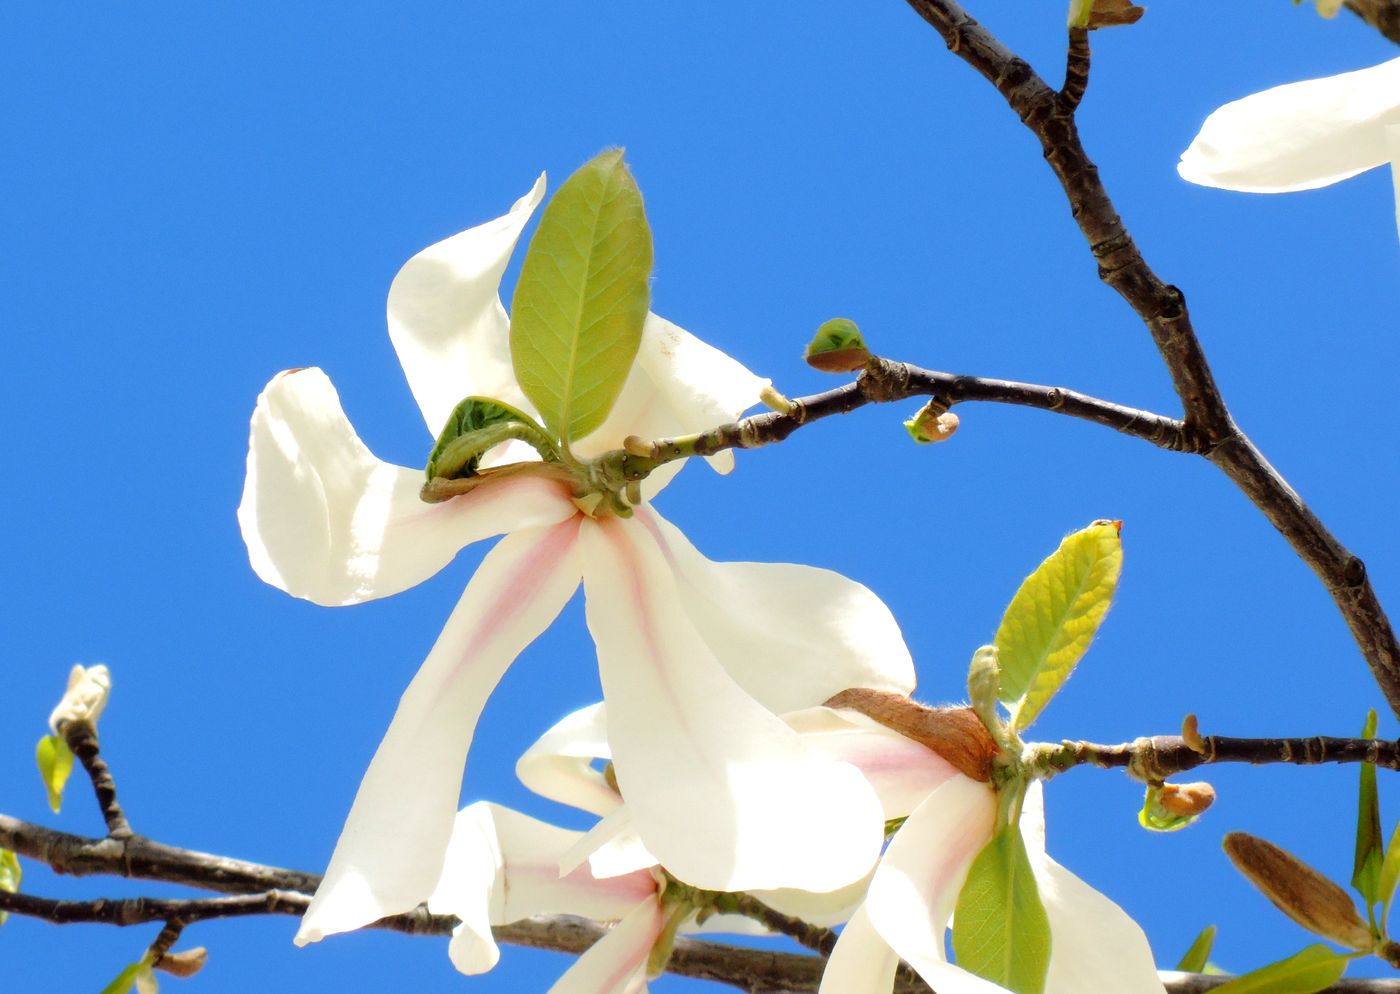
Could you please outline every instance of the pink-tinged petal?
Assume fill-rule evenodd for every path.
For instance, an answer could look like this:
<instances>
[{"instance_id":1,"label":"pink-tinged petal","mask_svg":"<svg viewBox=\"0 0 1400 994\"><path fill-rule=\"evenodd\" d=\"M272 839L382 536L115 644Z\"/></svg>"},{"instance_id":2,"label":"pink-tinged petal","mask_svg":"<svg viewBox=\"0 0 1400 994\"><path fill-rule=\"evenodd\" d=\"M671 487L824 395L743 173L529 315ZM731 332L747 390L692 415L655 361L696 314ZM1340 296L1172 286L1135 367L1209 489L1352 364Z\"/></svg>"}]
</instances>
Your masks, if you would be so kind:
<instances>
[{"instance_id":1,"label":"pink-tinged petal","mask_svg":"<svg viewBox=\"0 0 1400 994\"><path fill-rule=\"evenodd\" d=\"M1323 187L1389 161L1384 130L1387 125L1400 124L1400 58L1368 69L1276 87L1224 105L1209 116L1189 148L1183 154L1177 170L1184 179L1204 185L1248 192L1285 192Z\"/></svg>"},{"instance_id":2,"label":"pink-tinged petal","mask_svg":"<svg viewBox=\"0 0 1400 994\"><path fill-rule=\"evenodd\" d=\"M508 344L509 321L498 294L500 281L522 230L545 194L545 177L542 173L529 193L517 201L507 214L437 243L414 256L403 266L391 285L387 304L389 334L431 435L436 438L457 403L470 395L492 397L530 413L534 412L516 382Z\"/></svg>"},{"instance_id":3,"label":"pink-tinged petal","mask_svg":"<svg viewBox=\"0 0 1400 994\"><path fill-rule=\"evenodd\" d=\"M548 994L636 994L646 989L646 961L666 922L658 901L652 898L640 903L616 926L589 948L550 989Z\"/></svg>"},{"instance_id":4,"label":"pink-tinged petal","mask_svg":"<svg viewBox=\"0 0 1400 994\"><path fill-rule=\"evenodd\" d=\"M783 714L784 721L801 735L806 744L833 759L849 763L861 771L881 800L886 820L907 816L934 790L959 773L952 765L936 753L858 712L817 707Z\"/></svg>"},{"instance_id":5,"label":"pink-tinged petal","mask_svg":"<svg viewBox=\"0 0 1400 994\"><path fill-rule=\"evenodd\" d=\"M731 357L655 314L648 315L636 361L622 392L605 422L574 447L578 455L591 456L619 447L628 434L650 440L705 431L736 419L746 410L760 403L760 393L772 381L755 375ZM649 499L680 469L679 461L653 473L644 489ZM727 451L706 458L717 471L728 474L734 464L733 452Z\"/></svg>"},{"instance_id":6,"label":"pink-tinged petal","mask_svg":"<svg viewBox=\"0 0 1400 994\"><path fill-rule=\"evenodd\" d=\"M409 910L431 895L438 882L457 807L466 756L480 712L503 672L522 650L551 623L576 589L581 570L576 552L579 520L508 535L485 557L420 670L406 690L388 730L363 779L324 878L296 936L299 944L358 927L384 916Z\"/></svg>"},{"instance_id":7,"label":"pink-tinged petal","mask_svg":"<svg viewBox=\"0 0 1400 994\"><path fill-rule=\"evenodd\" d=\"M592 762L597 758L609 759L604 705L599 703L572 713L557 723L535 742L516 762L516 775L525 786L538 795L601 816L609 814L621 804L621 799Z\"/></svg>"},{"instance_id":8,"label":"pink-tinged petal","mask_svg":"<svg viewBox=\"0 0 1400 994\"><path fill-rule=\"evenodd\" d=\"M890 994L898 968L899 958L873 927L866 909L861 907L842 931L823 972L819 994Z\"/></svg>"},{"instance_id":9,"label":"pink-tinged petal","mask_svg":"<svg viewBox=\"0 0 1400 994\"><path fill-rule=\"evenodd\" d=\"M500 903L497 884L505 864L496 838L495 824L490 804L479 802L461 810L455 818L438 884L426 902L434 914L455 915L462 922L453 930L448 952L450 960L459 972L474 975L490 971L499 960L499 950L491 931L493 906Z\"/></svg>"},{"instance_id":10,"label":"pink-tinged petal","mask_svg":"<svg viewBox=\"0 0 1400 994\"><path fill-rule=\"evenodd\" d=\"M941 994L947 989L945 932L972 860L992 835L996 809L995 794L989 786L959 775L935 790L911 815L895 835L875 873L865 906L872 924L884 940ZM992 991L1001 991L996 985L979 981Z\"/></svg>"},{"instance_id":11,"label":"pink-tinged petal","mask_svg":"<svg viewBox=\"0 0 1400 994\"><path fill-rule=\"evenodd\" d=\"M792 887L816 891L831 891L864 877L880 851L883 821L879 800L854 767L826 759L803 745L798 735L746 693L718 663L682 605L681 593L650 531L636 521L584 521L581 533L588 623L598 648L601 681L608 704L609 735L620 789L645 845L671 873L698 887L719 890Z\"/></svg>"},{"instance_id":12,"label":"pink-tinged petal","mask_svg":"<svg viewBox=\"0 0 1400 994\"><path fill-rule=\"evenodd\" d=\"M674 574L680 602L715 657L746 692L772 711L785 712L817 705L846 688L861 687L906 694L913 690L916 678L912 659L890 610L868 588L831 571L793 564L721 563L708 560L692 546L683 534L650 507L638 509L635 522L651 533Z\"/></svg>"},{"instance_id":13,"label":"pink-tinged petal","mask_svg":"<svg viewBox=\"0 0 1400 994\"><path fill-rule=\"evenodd\" d=\"M328 606L346 605L385 596L410 588L442 569L467 544L509 531L552 524L577 514L565 488L555 481L522 477L499 481L443 503L427 505L418 498L423 472L383 463L366 448L344 415L336 391L321 369L310 368L278 374L260 394L251 422L247 472L238 518L252 567L263 580L294 595Z\"/></svg>"}]
</instances>

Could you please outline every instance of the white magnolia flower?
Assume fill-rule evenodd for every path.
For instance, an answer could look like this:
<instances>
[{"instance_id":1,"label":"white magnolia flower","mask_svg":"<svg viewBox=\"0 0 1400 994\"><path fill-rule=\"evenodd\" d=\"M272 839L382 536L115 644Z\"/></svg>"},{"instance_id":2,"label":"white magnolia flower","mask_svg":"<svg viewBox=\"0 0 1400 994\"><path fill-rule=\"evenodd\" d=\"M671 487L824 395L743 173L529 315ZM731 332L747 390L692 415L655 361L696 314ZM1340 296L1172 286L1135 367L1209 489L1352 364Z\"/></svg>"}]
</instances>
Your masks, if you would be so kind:
<instances>
[{"instance_id":1,"label":"white magnolia flower","mask_svg":"<svg viewBox=\"0 0 1400 994\"><path fill-rule=\"evenodd\" d=\"M1400 204L1400 61L1400 57L1372 68L1279 86L1224 105L1209 116L1177 167L1181 176L1194 183L1237 191L1270 193L1306 190L1329 185L1390 162Z\"/></svg>"},{"instance_id":2,"label":"white magnolia flower","mask_svg":"<svg viewBox=\"0 0 1400 994\"><path fill-rule=\"evenodd\" d=\"M457 969L471 975L492 969L500 955L490 929L536 915L569 914L619 923L583 955L551 989L551 994L634 994L645 989L647 960L669 924L678 932L762 933L762 928L747 918L719 913L697 924L696 908L684 902L685 895L667 894L664 873L635 837L626 843L616 831L585 861L581 859L597 846L597 835L560 829L506 808L479 801L458 814L440 882L427 903L433 912L461 918L448 950ZM903 817L938 785L958 774L938 755L857 713L818 707L786 715L783 720L817 751L860 768L880 796L886 818ZM627 825L625 802L592 763L610 757L604 708L600 703L567 716L526 752L517 765L518 776L538 794ZM817 925L834 925L847 919L863 897L868 879L834 892L816 895L793 890L761 891L753 894L769 906Z\"/></svg>"},{"instance_id":3,"label":"white magnolia flower","mask_svg":"<svg viewBox=\"0 0 1400 994\"><path fill-rule=\"evenodd\" d=\"M874 874L866 901L845 927L826 968L820 990L824 994L890 994L901 957L939 994L1006 994L1005 989L946 961L945 932L972 861L993 834L997 804L991 787L957 773L927 796L895 835ZM1145 934L1120 907L1051 859L1045 852L1043 794L1038 781L1028 789L1020 824L1032 868L1050 925L1051 953L1044 994L1072 994L1110 990L1124 994L1164 994Z\"/></svg>"},{"instance_id":4,"label":"white magnolia flower","mask_svg":"<svg viewBox=\"0 0 1400 994\"><path fill-rule=\"evenodd\" d=\"M868 872L880 847L879 802L855 770L810 750L772 712L810 706L849 686L908 691L914 683L913 664L890 612L867 588L828 571L792 565L710 562L648 505L629 519L587 517L560 481L522 474L498 479L438 505L418 499L424 473L377 460L348 424L330 380L317 368L280 373L260 395L252 420L246 484L238 515L253 567L268 583L323 605L352 604L397 593L433 575L470 542L506 535L485 557L410 686L362 782L325 877L297 936L304 943L412 908L428 897L439 879L474 726L489 694L513 659L554 619L582 581L605 694L613 711L609 737L620 782L646 846L677 875L710 890L791 885L831 891ZM508 214L432 246L409 261L393 282L388 301L389 332L433 439L464 395L490 396L533 414L515 379L508 349L508 319L496 289L516 241L544 192L543 176ZM707 430L753 406L767 381L663 319L649 314L635 367L605 424L572 447L581 458L617 448L628 433L650 438ZM482 465L533 457L514 443ZM731 453L711 459L722 473L733 463Z\"/></svg>"}]
</instances>

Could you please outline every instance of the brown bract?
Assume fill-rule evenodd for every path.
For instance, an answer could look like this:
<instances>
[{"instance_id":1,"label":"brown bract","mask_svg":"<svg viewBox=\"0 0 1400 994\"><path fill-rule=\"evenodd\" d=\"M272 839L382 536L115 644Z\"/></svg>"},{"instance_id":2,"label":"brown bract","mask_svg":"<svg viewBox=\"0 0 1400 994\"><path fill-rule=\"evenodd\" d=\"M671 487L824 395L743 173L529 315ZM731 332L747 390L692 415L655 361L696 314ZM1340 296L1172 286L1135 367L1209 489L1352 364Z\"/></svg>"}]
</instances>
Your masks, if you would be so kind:
<instances>
[{"instance_id":1,"label":"brown bract","mask_svg":"<svg viewBox=\"0 0 1400 994\"><path fill-rule=\"evenodd\" d=\"M827 707L857 711L935 752L968 777L983 782L990 781L994 761L999 753L997 744L970 707L933 707L921 704L896 693L857 688L842 691L824 703Z\"/></svg>"},{"instance_id":2,"label":"brown bract","mask_svg":"<svg viewBox=\"0 0 1400 994\"><path fill-rule=\"evenodd\" d=\"M1278 908L1300 925L1320 936L1331 939L1351 949L1369 949L1372 943L1371 932L1360 918L1353 901L1343 889L1291 854L1267 841L1243 832L1234 832L1226 835L1223 841L1224 850L1236 867Z\"/></svg>"}]
</instances>

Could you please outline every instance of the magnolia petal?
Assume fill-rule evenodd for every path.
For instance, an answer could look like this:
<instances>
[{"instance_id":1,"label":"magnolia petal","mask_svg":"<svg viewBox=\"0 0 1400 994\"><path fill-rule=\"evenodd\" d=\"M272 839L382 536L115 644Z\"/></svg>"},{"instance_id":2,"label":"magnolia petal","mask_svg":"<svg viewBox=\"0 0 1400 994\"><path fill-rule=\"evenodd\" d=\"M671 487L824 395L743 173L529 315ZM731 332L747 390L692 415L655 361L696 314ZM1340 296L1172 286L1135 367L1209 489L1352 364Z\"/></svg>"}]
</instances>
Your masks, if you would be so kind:
<instances>
[{"instance_id":1,"label":"magnolia petal","mask_svg":"<svg viewBox=\"0 0 1400 994\"><path fill-rule=\"evenodd\" d=\"M992 835L996 810L995 794L989 786L959 774L938 788L914 811L893 838L873 877L865 907L872 923L883 939L935 989L944 994L946 977L945 932L972 861ZM997 985L982 981L990 991L1002 991Z\"/></svg>"},{"instance_id":2,"label":"magnolia petal","mask_svg":"<svg viewBox=\"0 0 1400 994\"><path fill-rule=\"evenodd\" d=\"M937 753L858 712L816 707L783 714L784 721L801 735L806 744L833 759L849 763L859 769L881 800L886 820L907 816L934 790L959 772Z\"/></svg>"},{"instance_id":3,"label":"magnolia petal","mask_svg":"<svg viewBox=\"0 0 1400 994\"><path fill-rule=\"evenodd\" d=\"M641 902L616 926L591 946L550 989L548 994L637 994L646 988L646 966L648 957L666 922L658 901L653 898Z\"/></svg>"},{"instance_id":4,"label":"magnolia petal","mask_svg":"<svg viewBox=\"0 0 1400 994\"><path fill-rule=\"evenodd\" d=\"M603 877L656 865L658 861L646 853L627 807L623 805L613 810L579 838L573 847L560 857L559 872L566 875L585 862L589 862L595 875ZM604 850L609 854L601 857L597 865L592 865L593 857ZM619 859L629 864L619 870L614 869ZM621 849L614 848L620 843Z\"/></svg>"},{"instance_id":5,"label":"magnolia petal","mask_svg":"<svg viewBox=\"0 0 1400 994\"><path fill-rule=\"evenodd\" d=\"M737 419L742 412L760 403L760 394L772 381L756 376L736 360L654 313L648 315L637 357L622 392L605 422L574 446L577 454L590 457L619 446L628 434L651 440L706 431ZM663 467L648 478L648 498L679 470L679 462ZM725 451L706 458L718 472L728 473L735 464L732 451Z\"/></svg>"},{"instance_id":6,"label":"magnolia petal","mask_svg":"<svg viewBox=\"0 0 1400 994\"><path fill-rule=\"evenodd\" d=\"M499 950L491 931L493 903L499 903L497 882L505 865L496 836L492 806L485 802L479 802L461 810L455 818L438 885L428 899L428 908L435 914L454 914L462 922L453 930L448 951L450 960L459 972L474 975L490 971L499 960Z\"/></svg>"},{"instance_id":7,"label":"magnolia petal","mask_svg":"<svg viewBox=\"0 0 1400 994\"><path fill-rule=\"evenodd\" d=\"M413 586L441 570L466 544L509 531L555 523L577 514L565 488L555 481L521 476L494 483L443 503L427 504L418 499L423 473L380 461L364 445L345 416L333 385L320 369L310 368L278 374L260 394L251 422L246 481L237 516L253 568L263 580L294 595L328 606L346 605L393 594Z\"/></svg>"},{"instance_id":8,"label":"magnolia petal","mask_svg":"<svg viewBox=\"0 0 1400 994\"><path fill-rule=\"evenodd\" d=\"M389 291L387 313L390 337L431 435L436 438L459 401L468 396L485 396L505 402L527 413L534 413L516 380L509 350L509 320L498 294L500 281L522 230L545 194L545 174L541 174L528 194L516 201L507 214L434 244L411 258L396 276Z\"/></svg>"},{"instance_id":9,"label":"magnolia petal","mask_svg":"<svg viewBox=\"0 0 1400 994\"><path fill-rule=\"evenodd\" d=\"M866 587L832 571L792 564L710 562L675 527L649 507L637 510L636 521L650 531L674 574L681 604L720 663L747 693L772 710L786 712L820 704L843 689L861 687L908 694L917 681L912 659L890 610Z\"/></svg>"},{"instance_id":10,"label":"magnolia petal","mask_svg":"<svg viewBox=\"0 0 1400 994\"><path fill-rule=\"evenodd\" d=\"M871 873L864 878L832 891L816 893L787 888L775 890L750 890L750 894L776 910L815 925L831 927L849 920L867 896Z\"/></svg>"},{"instance_id":11,"label":"magnolia petal","mask_svg":"<svg viewBox=\"0 0 1400 994\"><path fill-rule=\"evenodd\" d=\"M842 931L823 972L818 994L891 994L900 959L872 926L867 910L862 906L854 915Z\"/></svg>"},{"instance_id":12,"label":"magnolia petal","mask_svg":"<svg viewBox=\"0 0 1400 994\"><path fill-rule=\"evenodd\" d=\"M598 703L574 712L558 722L534 743L517 761L515 769L518 779L529 789L540 796L601 816L609 814L621 804L621 799L593 764L595 758L609 758L604 704Z\"/></svg>"},{"instance_id":13,"label":"magnolia petal","mask_svg":"<svg viewBox=\"0 0 1400 994\"><path fill-rule=\"evenodd\" d=\"M1151 949L1143 930L1115 903L1041 852L1031 855L1031 864L1051 928L1051 956L1044 994L1080 994L1084 991L1112 989L1117 994L1163 994L1165 988L1157 974Z\"/></svg>"},{"instance_id":14,"label":"magnolia petal","mask_svg":"<svg viewBox=\"0 0 1400 994\"><path fill-rule=\"evenodd\" d=\"M600 674L608 707L609 736L621 792L647 848L675 875L698 887L724 891L786 887L828 892L863 877L877 857L882 839L882 814L878 798L853 767L825 759L803 745L798 736L745 692L717 662L684 609L678 587L650 531L633 520L584 521L581 533L588 623L598 648Z\"/></svg>"},{"instance_id":15,"label":"magnolia petal","mask_svg":"<svg viewBox=\"0 0 1400 994\"><path fill-rule=\"evenodd\" d=\"M436 889L453 824L465 761L478 715L502 674L519 653L552 622L577 587L580 570L575 550L579 522L574 519L546 529L534 529L506 536L483 560L422 667L405 692L387 732L364 777L322 882L304 918L296 940L301 945L415 907Z\"/></svg>"},{"instance_id":16,"label":"magnolia petal","mask_svg":"<svg viewBox=\"0 0 1400 994\"><path fill-rule=\"evenodd\" d=\"M1023 799L1019 825L1028 855L1032 862L1046 853L1046 837L1043 782L1036 779L1029 784Z\"/></svg>"},{"instance_id":17,"label":"magnolia petal","mask_svg":"<svg viewBox=\"0 0 1400 994\"><path fill-rule=\"evenodd\" d=\"M1224 105L1209 116L1189 148L1183 154L1177 170L1184 179L1204 185L1247 192L1285 192L1323 187L1384 163L1392 157L1386 149L1385 126L1400 124L1400 58L1367 69L1279 86Z\"/></svg>"}]
</instances>

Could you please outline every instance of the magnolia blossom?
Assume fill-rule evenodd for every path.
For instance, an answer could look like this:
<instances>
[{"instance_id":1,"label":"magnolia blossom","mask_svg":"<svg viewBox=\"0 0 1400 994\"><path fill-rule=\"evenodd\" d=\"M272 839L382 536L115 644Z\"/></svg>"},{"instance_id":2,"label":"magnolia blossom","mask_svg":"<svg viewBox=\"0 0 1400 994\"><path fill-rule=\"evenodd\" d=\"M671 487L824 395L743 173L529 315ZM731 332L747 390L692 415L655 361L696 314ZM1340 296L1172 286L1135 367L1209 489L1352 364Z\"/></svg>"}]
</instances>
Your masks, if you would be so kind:
<instances>
[{"instance_id":1,"label":"magnolia blossom","mask_svg":"<svg viewBox=\"0 0 1400 994\"><path fill-rule=\"evenodd\" d=\"M632 994L645 988L647 962L657 944L676 932L762 932L760 925L736 915L714 914L701 924L687 894L668 889L666 875L636 838L613 830L600 850L597 835L560 829L506 808L479 801L458 814L440 882L428 901L431 911L460 917L448 953L457 969L472 975L492 969L500 955L490 930L537 914L569 914L619 923L583 955L551 990L551 994ZM951 765L930 750L856 713L817 707L783 716L785 721L812 749L858 767L877 791L886 818L902 817L936 786L957 775ZM592 762L610 757L604 705L595 705L568 716L544 735L517 763L519 779L538 794L627 825L627 804ZM838 891L818 895L794 890L756 892L765 904L818 925L844 922L862 899L867 881L862 880Z\"/></svg>"},{"instance_id":2,"label":"magnolia blossom","mask_svg":"<svg viewBox=\"0 0 1400 994\"><path fill-rule=\"evenodd\" d=\"M1372 68L1279 86L1224 105L1209 116L1198 135L1182 156L1177 170L1184 179L1204 185L1247 192L1289 192L1326 186L1389 162L1400 204L1400 61L1399 57Z\"/></svg>"},{"instance_id":3,"label":"magnolia blossom","mask_svg":"<svg viewBox=\"0 0 1400 994\"><path fill-rule=\"evenodd\" d=\"M695 885L718 890L791 885L830 891L868 873L881 844L879 800L854 768L809 749L773 712L811 706L852 685L908 692L914 681L912 661L890 612L868 589L831 572L795 565L710 562L649 505L629 519L588 517L558 479L514 473L437 505L418 499L424 473L377 460L353 431L328 378L317 368L282 372L261 393L252 419L246 483L238 515L252 564L264 581L322 605L347 605L397 593L433 575L469 543L504 534L482 562L403 699L360 787L324 879L297 935L303 943L412 908L428 897L439 880L473 730L487 698L509 664L554 619L582 581L604 692L613 712L608 735L620 784L641 837L668 869ZM387 305L391 338L428 427L425 451L461 397L492 397L534 414L514 377L498 284L522 228L544 195L544 177L504 216L438 243L411 259L394 280ZM651 438L707 430L752 406L767 382L677 327L651 314L627 384L604 424L572 447L579 458L615 449L629 433ZM534 451L515 443L489 454L482 466L532 459ZM668 466L648 480L649 496L676 470ZM733 464L731 453L710 460L723 473Z\"/></svg>"},{"instance_id":4,"label":"magnolia blossom","mask_svg":"<svg viewBox=\"0 0 1400 994\"><path fill-rule=\"evenodd\" d=\"M845 927L826 968L820 990L824 994L890 994L901 957L939 994L1006 994L1005 989L946 961L945 933L973 859L994 834L997 800L990 786L957 773L935 789L909 817L892 840L872 879L866 900ZM1164 994L1145 934L1120 907L1051 859L1045 852L1043 794L1038 781L1029 787L1020 823L1031 865L1050 925L1052 947L1044 994L1082 994L1086 991L1113 991L1119 994Z\"/></svg>"}]
</instances>

